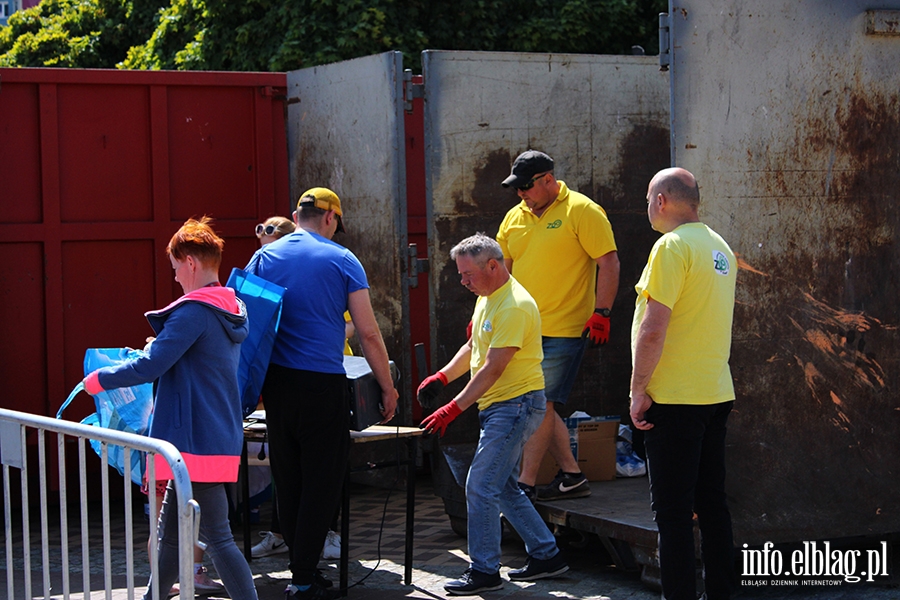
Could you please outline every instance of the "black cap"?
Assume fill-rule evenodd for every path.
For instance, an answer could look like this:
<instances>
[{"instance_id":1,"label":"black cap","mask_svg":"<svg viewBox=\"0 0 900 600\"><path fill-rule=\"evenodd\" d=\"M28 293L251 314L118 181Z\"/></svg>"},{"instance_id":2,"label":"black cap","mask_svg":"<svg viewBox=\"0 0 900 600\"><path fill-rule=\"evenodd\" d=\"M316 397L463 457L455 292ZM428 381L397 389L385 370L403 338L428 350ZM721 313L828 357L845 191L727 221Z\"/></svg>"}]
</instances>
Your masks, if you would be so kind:
<instances>
[{"instance_id":1,"label":"black cap","mask_svg":"<svg viewBox=\"0 0 900 600\"><path fill-rule=\"evenodd\" d=\"M518 156L515 160L512 167L510 176L505 179L502 183L502 187L512 187L517 188L527 184L535 175L547 172L552 171L554 167L554 160L546 154L542 152L534 150L527 150Z\"/></svg>"}]
</instances>

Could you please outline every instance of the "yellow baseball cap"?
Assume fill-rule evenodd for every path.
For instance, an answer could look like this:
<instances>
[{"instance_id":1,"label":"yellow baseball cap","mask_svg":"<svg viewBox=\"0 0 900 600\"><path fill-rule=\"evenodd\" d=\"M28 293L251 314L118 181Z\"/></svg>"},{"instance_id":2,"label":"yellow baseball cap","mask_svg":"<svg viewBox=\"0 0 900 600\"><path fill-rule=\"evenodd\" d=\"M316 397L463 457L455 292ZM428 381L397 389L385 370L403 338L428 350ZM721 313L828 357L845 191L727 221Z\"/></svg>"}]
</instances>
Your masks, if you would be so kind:
<instances>
[{"instance_id":1,"label":"yellow baseball cap","mask_svg":"<svg viewBox=\"0 0 900 600\"><path fill-rule=\"evenodd\" d=\"M342 211L340 199L334 192L329 189L321 187L316 187L308 190L301 195L298 201L297 207L298 209L302 206L313 206L325 210L333 210L338 216L338 224L337 231L345 232L342 222Z\"/></svg>"}]
</instances>

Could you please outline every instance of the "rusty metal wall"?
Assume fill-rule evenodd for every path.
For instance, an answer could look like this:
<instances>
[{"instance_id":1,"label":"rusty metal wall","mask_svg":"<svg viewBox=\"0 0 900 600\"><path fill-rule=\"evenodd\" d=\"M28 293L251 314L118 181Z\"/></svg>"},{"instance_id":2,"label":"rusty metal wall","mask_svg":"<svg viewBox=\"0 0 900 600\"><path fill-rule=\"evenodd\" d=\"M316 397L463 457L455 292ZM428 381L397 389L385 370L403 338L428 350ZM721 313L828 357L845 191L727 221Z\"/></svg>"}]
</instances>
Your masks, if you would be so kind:
<instances>
[{"instance_id":1,"label":"rusty metal wall","mask_svg":"<svg viewBox=\"0 0 900 600\"><path fill-rule=\"evenodd\" d=\"M406 284L406 201L405 144L403 132L402 55L398 51L381 54L288 73L288 136L291 196L295 200L304 190L317 186L329 187L341 198L347 232L336 236L335 241L351 249L366 268L373 306L390 355L399 368L404 382L410 382L409 337L409 293ZM411 406L408 385L404 384L398 390L401 394L400 409L403 422L411 420Z\"/></svg>"},{"instance_id":2,"label":"rusty metal wall","mask_svg":"<svg viewBox=\"0 0 900 600\"><path fill-rule=\"evenodd\" d=\"M582 409L594 414L627 414L630 367L629 330L634 301L633 288L656 236L646 220L646 185L654 172L669 165L669 116L668 75L659 71L656 57L566 55L430 51L423 54L425 86L426 183L429 206L429 248L432 294L432 353L434 370L446 363L465 340L465 330L476 298L462 286L448 250L457 242L479 230L494 236L505 213L519 201L515 191L500 187L516 155L529 148L544 150L555 159L557 177L602 205L608 214L616 236L622 268L619 293L614 305L610 343L601 351L589 350L566 411Z\"/></svg>"},{"instance_id":3,"label":"rusty metal wall","mask_svg":"<svg viewBox=\"0 0 900 600\"><path fill-rule=\"evenodd\" d=\"M900 530L896 501L900 494L898 437L898 298L900 294L897 195L900 184L900 37L894 36L900 2L888 0L876 4L895 10L867 13L870 3L857 0L731 0L713 3L699 0L677 0L671 12L672 39L673 162L696 173L702 189L703 219L728 240L740 259L732 364L738 397L729 432L729 491L738 544L882 534Z\"/></svg>"}]
</instances>

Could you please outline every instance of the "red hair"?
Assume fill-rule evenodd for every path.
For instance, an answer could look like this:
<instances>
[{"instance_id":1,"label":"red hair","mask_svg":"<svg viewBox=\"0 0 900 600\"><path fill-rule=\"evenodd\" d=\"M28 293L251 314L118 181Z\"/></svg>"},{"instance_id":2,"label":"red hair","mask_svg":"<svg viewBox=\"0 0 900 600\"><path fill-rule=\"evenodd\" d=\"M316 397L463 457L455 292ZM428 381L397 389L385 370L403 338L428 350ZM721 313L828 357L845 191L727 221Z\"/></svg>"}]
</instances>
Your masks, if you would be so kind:
<instances>
[{"instance_id":1,"label":"red hair","mask_svg":"<svg viewBox=\"0 0 900 600\"><path fill-rule=\"evenodd\" d=\"M166 249L167 254L180 261L184 260L187 256L191 256L208 268L218 270L221 262L224 240L215 233L211 227L212 218L204 215L199 221L192 218L187 220L184 224L172 237Z\"/></svg>"}]
</instances>

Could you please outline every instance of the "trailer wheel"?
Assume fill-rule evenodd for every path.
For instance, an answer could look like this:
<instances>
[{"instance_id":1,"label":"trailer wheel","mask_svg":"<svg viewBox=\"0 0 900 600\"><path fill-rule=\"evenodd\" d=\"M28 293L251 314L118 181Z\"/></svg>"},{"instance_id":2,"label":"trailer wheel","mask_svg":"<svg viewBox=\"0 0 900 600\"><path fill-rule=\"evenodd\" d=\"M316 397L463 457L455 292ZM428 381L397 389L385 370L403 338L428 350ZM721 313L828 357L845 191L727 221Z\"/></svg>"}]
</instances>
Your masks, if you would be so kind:
<instances>
[{"instance_id":1,"label":"trailer wheel","mask_svg":"<svg viewBox=\"0 0 900 600\"><path fill-rule=\"evenodd\" d=\"M452 515L448 515L452 531L462 538L467 538L467 518Z\"/></svg>"}]
</instances>

